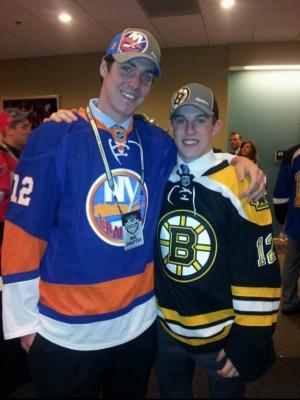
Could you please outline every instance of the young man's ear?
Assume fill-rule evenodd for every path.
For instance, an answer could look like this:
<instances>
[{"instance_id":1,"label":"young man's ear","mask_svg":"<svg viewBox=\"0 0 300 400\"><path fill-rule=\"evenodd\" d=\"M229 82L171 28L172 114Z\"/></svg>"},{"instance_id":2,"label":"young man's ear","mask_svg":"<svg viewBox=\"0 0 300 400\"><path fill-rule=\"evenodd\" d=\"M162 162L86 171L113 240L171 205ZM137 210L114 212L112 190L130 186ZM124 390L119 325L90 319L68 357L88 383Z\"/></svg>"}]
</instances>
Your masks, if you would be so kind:
<instances>
[{"instance_id":1,"label":"young man's ear","mask_svg":"<svg viewBox=\"0 0 300 400\"><path fill-rule=\"evenodd\" d=\"M222 126L222 122L219 118L214 124L213 131L213 136L215 136L220 130Z\"/></svg>"},{"instance_id":2,"label":"young man's ear","mask_svg":"<svg viewBox=\"0 0 300 400\"><path fill-rule=\"evenodd\" d=\"M107 63L105 59L104 60L104 56L101 61L101 63L99 69L100 74L103 79L107 73Z\"/></svg>"},{"instance_id":3,"label":"young man's ear","mask_svg":"<svg viewBox=\"0 0 300 400\"><path fill-rule=\"evenodd\" d=\"M169 130L169 134L170 132L173 136L174 134L174 132L172 122L170 118L168 122Z\"/></svg>"}]
</instances>

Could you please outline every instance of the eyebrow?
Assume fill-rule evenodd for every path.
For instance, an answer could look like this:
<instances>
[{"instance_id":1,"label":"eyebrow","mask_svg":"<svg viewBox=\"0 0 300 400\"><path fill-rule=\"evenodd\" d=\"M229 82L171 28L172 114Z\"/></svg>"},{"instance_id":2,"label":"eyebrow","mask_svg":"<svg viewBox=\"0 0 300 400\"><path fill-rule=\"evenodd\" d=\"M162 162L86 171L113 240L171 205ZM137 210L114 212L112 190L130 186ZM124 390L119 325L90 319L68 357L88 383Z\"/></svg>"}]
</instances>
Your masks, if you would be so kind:
<instances>
[{"instance_id":1,"label":"eyebrow","mask_svg":"<svg viewBox=\"0 0 300 400\"><path fill-rule=\"evenodd\" d=\"M124 63L122 64L128 64L132 67L135 68L137 68L137 64L132 60L129 60ZM146 72L150 73L154 75L154 70L150 68L151 69L148 69L144 71L143 72L143 73Z\"/></svg>"}]
</instances>

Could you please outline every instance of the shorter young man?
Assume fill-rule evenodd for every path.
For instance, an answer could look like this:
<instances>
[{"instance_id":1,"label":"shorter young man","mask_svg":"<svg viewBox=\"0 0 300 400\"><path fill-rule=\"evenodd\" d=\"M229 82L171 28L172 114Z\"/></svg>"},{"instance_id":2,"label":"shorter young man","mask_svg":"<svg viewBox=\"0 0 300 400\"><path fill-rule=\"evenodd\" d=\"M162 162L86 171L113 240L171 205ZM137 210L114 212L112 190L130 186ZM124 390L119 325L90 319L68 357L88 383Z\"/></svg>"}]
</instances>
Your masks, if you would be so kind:
<instances>
[{"instance_id":1,"label":"shorter young man","mask_svg":"<svg viewBox=\"0 0 300 400\"><path fill-rule=\"evenodd\" d=\"M273 249L271 213L266 198L249 202L239 197L248 187L248 181L238 181L234 169L224 158L213 153L212 142L221 125L218 113L218 107L213 93L209 88L198 83L190 83L177 90L171 101L170 127L174 132L178 153L177 163L170 176L165 190L158 230L158 252L156 270L156 292L160 324L158 328L158 349L156 367L158 386L162 398L191 398L193 375L196 366L202 367L208 378L210 393L213 398L240 398L244 396L246 381L258 378L275 360L272 336L277 318L280 294L280 274L279 265Z\"/></svg>"}]
</instances>

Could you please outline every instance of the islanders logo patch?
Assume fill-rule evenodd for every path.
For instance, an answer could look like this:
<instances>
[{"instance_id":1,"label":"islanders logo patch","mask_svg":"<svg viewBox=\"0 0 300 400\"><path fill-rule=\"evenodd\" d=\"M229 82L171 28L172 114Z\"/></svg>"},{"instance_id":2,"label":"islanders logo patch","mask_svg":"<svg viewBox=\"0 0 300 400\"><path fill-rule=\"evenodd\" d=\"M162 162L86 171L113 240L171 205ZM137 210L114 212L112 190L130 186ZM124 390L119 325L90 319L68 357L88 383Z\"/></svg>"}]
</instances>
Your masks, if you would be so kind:
<instances>
[{"instance_id":1,"label":"islanders logo patch","mask_svg":"<svg viewBox=\"0 0 300 400\"><path fill-rule=\"evenodd\" d=\"M138 31L129 31L123 36L120 42L119 48L120 52L126 53L129 52L145 52L148 46L148 40L146 36L142 33Z\"/></svg>"},{"instance_id":2,"label":"islanders logo patch","mask_svg":"<svg viewBox=\"0 0 300 400\"><path fill-rule=\"evenodd\" d=\"M191 282L200 278L208 272L213 265L217 252L217 241L215 232L209 222L201 215L188 210L175 210L164 215L159 222L158 230L161 258L164 271L172 280L183 283Z\"/></svg>"},{"instance_id":3,"label":"islanders logo patch","mask_svg":"<svg viewBox=\"0 0 300 400\"><path fill-rule=\"evenodd\" d=\"M143 225L146 217L148 202L148 193L146 183L142 185L140 176L133 171L125 169L116 169L111 172L114 179L116 196L118 201L119 207L114 198L108 183L107 178L105 173L96 180L91 187L88 194L86 204L86 212L89 223L96 235L107 243L114 246L124 246L122 223L119 208L120 206L123 215L131 211L140 210Z\"/></svg>"}]
</instances>

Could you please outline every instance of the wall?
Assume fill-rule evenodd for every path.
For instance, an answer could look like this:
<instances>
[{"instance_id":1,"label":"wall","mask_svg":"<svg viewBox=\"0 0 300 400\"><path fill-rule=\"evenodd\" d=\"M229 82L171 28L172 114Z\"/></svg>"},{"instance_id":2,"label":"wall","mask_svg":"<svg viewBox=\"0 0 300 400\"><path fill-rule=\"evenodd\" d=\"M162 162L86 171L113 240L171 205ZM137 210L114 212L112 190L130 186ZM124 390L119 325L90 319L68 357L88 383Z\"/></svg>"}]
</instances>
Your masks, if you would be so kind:
<instances>
[{"instance_id":1,"label":"wall","mask_svg":"<svg viewBox=\"0 0 300 400\"><path fill-rule=\"evenodd\" d=\"M244 139L252 139L256 142L259 152L259 164L266 174L268 183L267 187L270 199L272 196L277 175L280 163L274 160L274 154L276 150L285 150L294 145L300 142L300 71L242 71L238 72L230 72L229 79L229 109L228 116L229 120L228 131L236 130L240 132ZM280 229L279 225L274 224L277 234Z\"/></svg>"},{"instance_id":2,"label":"wall","mask_svg":"<svg viewBox=\"0 0 300 400\"><path fill-rule=\"evenodd\" d=\"M215 138L214 145L225 150L227 146L227 107L228 85L228 70L230 66L260 63L300 63L300 42L288 43L236 44L228 46L215 46L191 48L162 49L162 77L154 83L151 95L140 110L152 117L165 129L168 125L168 115L170 98L174 90L186 82L196 80L206 84L214 90L220 106L220 115L223 122L223 127L219 135ZM90 97L98 96L100 88L99 72L98 72L101 54L86 54L0 61L0 108L2 104L2 98L59 94L60 98L60 107L68 108L85 105Z\"/></svg>"},{"instance_id":3,"label":"wall","mask_svg":"<svg viewBox=\"0 0 300 400\"><path fill-rule=\"evenodd\" d=\"M101 56L97 54L82 54L74 55L0 61L0 103L2 107L2 99L8 98L56 94L60 95L60 108L68 108L86 104L89 98L99 96L100 81L98 72ZM190 81L199 80L213 88L216 92L220 105L220 113L224 122L222 131L215 140L215 146L225 149L226 145L227 105L227 84L228 48L224 46L211 47L168 49L163 50L162 63L162 77L154 82L151 94L139 111L143 112L156 119L157 123L167 130L168 126L168 119L170 100L171 96L175 89Z\"/></svg>"}]
</instances>

